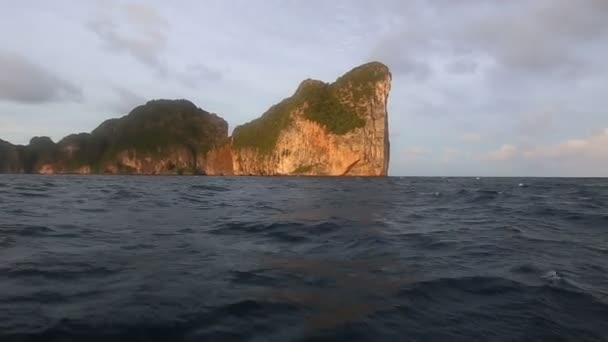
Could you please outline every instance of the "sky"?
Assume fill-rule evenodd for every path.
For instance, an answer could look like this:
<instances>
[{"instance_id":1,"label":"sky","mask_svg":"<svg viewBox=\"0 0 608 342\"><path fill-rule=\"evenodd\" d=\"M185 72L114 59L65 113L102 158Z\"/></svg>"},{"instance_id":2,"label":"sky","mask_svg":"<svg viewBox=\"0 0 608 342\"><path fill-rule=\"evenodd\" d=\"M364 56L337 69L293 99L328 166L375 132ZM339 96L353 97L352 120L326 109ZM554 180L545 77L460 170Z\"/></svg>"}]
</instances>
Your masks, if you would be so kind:
<instances>
[{"instance_id":1,"label":"sky","mask_svg":"<svg viewBox=\"0 0 608 342\"><path fill-rule=\"evenodd\" d=\"M309 77L329 82L356 66L376 59L388 65L394 77L388 105L391 148L390 176L608 176L608 0L422 0L211 0L151 1L0 0L0 139L25 145L32 136L49 136L57 141L69 133L92 131L102 120L123 115L135 106L156 98L185 98L227 120L231 129L260 115L272 105L291 95L301 81Z\"/></svg>"}]
</instances>

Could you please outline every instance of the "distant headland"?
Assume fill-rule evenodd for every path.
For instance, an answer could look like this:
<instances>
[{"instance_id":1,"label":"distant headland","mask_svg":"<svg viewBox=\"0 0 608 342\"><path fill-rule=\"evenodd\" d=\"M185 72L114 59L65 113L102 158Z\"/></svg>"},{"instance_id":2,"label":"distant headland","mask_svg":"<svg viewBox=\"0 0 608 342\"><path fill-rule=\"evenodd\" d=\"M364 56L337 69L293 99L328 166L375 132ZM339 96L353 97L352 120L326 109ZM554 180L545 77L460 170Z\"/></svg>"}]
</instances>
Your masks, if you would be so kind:
<instances>
[{"instance_id":1,"label":"distant headland","mask_svg":"<svg viewBox=\"0 0 608 342\"><path fill-rule=\"evenodd\" d=\"M188 100L153 100L135 108L128 114L120 118L107 120L90 133L71 134L55 144L49 137L34 137L27 146L16 145L0 140L0 173L81 174L143 174L265 175L358 176L386 176L389 163L389 142L387 102L391 84L391 74L386 66L377 61L354 68L331 84L309 79L301 83L294 94L273 106L258 118L235 128L232 135L228 137L228 123L220 117L199 108Z\"/></svg>"}]
</instances>

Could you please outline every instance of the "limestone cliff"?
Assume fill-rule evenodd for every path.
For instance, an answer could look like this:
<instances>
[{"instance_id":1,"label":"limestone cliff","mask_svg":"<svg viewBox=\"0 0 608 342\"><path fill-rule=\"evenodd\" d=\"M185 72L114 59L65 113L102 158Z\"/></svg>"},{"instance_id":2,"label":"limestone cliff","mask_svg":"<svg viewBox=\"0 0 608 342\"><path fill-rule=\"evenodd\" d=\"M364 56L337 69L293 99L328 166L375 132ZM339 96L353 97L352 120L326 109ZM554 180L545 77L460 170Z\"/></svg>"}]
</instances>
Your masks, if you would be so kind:
<instances>
[{"instance_id":1,"label":"limestone cliff","mask_svg":"<svg viewBox=\"0 0 608 342\"><path fill-rule=\"evenodd\" d=\"M23 166L22 155L17 147L5 141L0 140L0 173L23 173Z\"/></svg>"},{"instance_id":2,"label":"limestone cliff","mask_svg":"<svg viewBox=\"0 0 608 342\"><path fill-rule=\"evenodd\" d=\"M135 108L127 115L121 118L108 120L90 133L71 134L55 144L49 137L33 138L28 146L16 146L0 141L0 172L35 173L51 174L58 173L75 173L80 174L99 173L122 174L199 174L204 172L207 152L227 140L228 126L224 120L197 107L187 100L155 100Z\"/></svg>"},{"instance_id":3,"label":"limestone cliff","mask_svg":"<svg viewBox=\"0 0 608 342\"><path fill-rule=\"evenodd\" d=\"M391 84L391 75L387 67L380 63L374 62L353 69L331 84L310 80L303 81L293 96L284 100L270 109L259 118L235 129L230 145L210 152L206 170L207 174L230 173L238 175L272 175L383 176L388 174L389 152L387 102Z\"/></svg>"},{"instance_id":4,"label":"limestone cliff","mask_svg":"<svg viewBox=\"0 0 608 342\"><path fill-rule=\"evenodd\" d=\"M0 140L0 173L54 173L167 174L250 175L337 175L382 176L387 174L389 159L387 101L391 83L391 75L387 67L380 63L374 62L357 67L330 84L314 80L304 80L292 96L273 106L259 118L235 128L232 137L228 137L228 124L217 115L202 110L187 100L154 100L137 107L122 118L107 120L90 133L71 134L56 143L45 137L34 137L27 146L16 145Z\"/></svg>"}]
</instances>

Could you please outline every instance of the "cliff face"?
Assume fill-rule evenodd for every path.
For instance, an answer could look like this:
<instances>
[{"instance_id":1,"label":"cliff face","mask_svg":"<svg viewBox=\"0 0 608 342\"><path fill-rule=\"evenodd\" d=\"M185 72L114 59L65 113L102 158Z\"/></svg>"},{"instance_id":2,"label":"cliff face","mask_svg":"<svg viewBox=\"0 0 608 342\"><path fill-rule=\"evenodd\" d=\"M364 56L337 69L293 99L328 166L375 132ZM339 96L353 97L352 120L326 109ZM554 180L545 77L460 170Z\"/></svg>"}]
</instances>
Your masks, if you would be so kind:
<instances>
[{"instance_id":1,"label":"cliff face","mask_svg":"<svg viewBox=\"0 0 608 342\"><path fill-rule=\"evenodd\" d=\"M231 143L227 141L223 144L213 149L207 154L206 159L207 161L204 173L210 175L235 175L234 166L234 160L233 162L234 155Z\"/></svg>"},{"instance_id":2,"label":"cliff face","mask_svg":"<svg viewBox=\"0 0 608 342\"><path fill-rule=\"evenodd\" d=\"M14 146L7 143L0 143L0 172L18 172L52 174L57 173L75 173L84 174L95 173L126 174L193 174L204 173L207 153L217 145L227 139L228 124L224 120L197 107L189 101L181 100L155 100L136 108L122 118L108 120L90 133L73 134L66 137L56 144L48 138L33 138L28 146Z\"/></svg>"},{"instance_id":3,"label":"cliff face","mask_svg":"<svg viewBox=\"0 0 608 342\"><path fill-rule=\"evenodd\" d=\"M389 152L387 102L391 84L391 75L387 67L379 63L370 63L354 69L331 84L310 80L304 81L293 96L274 106L260 118L236 128L229 147L233 173L237 175L323 175L382 176L387 175L389 160ZM214 174L216 162L227 164L227 146L223 146L224 152L211 151L207 173Z\"/></svg>"},{"instance_id":4,"label":"cliff face","mask_svg":"<svg viewBox=\"0 0 608 342\"><path fill-rule=\"evenodd\" d=\"M138 107L122 118L107 120L91 132L69 135L57 143L46 137L34 137L27 146L16 146L0 140L0 173L54 173L167 174L250 175L325 175L382 176L387 174L389 159L387 101L391 83L391 75L387 67L380 63L374 62L357 67L330 84L314 80L304 80L292 96L273 106L259 118L235 128L232 137L228 138L228 125L222 118L202 110L187 100L155 100Z\"/></svg>"},{"instance_id":5,"label":"cliff face","mask_svg":"<svg viewBox=\"0 0 608 342\"><path fill-rule=\"evenodd\" d=\"M0 173L23 173L23 163L21 154L19 151L18 147L11 144L5 141L0 140Z\"/></svg>"}]
</instances>

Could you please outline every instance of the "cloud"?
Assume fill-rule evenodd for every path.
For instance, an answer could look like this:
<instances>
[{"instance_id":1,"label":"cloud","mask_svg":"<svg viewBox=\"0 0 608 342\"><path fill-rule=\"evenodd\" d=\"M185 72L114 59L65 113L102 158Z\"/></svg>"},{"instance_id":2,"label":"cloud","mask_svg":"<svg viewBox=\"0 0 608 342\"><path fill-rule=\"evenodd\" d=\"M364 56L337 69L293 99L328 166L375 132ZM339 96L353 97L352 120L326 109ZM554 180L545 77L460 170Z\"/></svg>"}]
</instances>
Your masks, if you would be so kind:
<instances>
[{"instance_id":1,"label":"cloud","mask_svg":"<svg viewBox=\"0 0 608 342\"><path fill-rule=\"evenodd\" d=\"M466 133L461 136L462 141L468 143L479 143L481 140L481 136L477 133Z\"/></svg>"},{"instance_id":2,"label":"cloud","mask_svg":"<svg viewBox=\"0 0 608 342\"><path fill-rule=\"evenodd\" d=\"M518 153L518 150L516 146L508 144L503 144L499 149L489 152L482 156L482 160L489 161L505 161L510 160L516 157Z\"/></svg>"},{"instance_id":3,"label":"cloud","mask_svg":"<svg viewBox=\"0 0 608 342\"><path fill-rule=\"evenodd\" d=\"M94 18L87 23L87 27L100 39L107 50L112 52L128 54L141 63L155 70L161 78L176 80L186 86L194 88L205 82L218 81L223 77L222 71L197 62L187 66L181 71L171 70L167 57L169 42L169 22L159 11L147 4L118 4L110 1L104 2Z\"/></svg>"},{"instance_id":4,"label":"cloud","mask_svg":"<svg viewBox=\"0 0 608 342\"><path fill-rule=\"evenodd\" d=\"M445 147L442 154L441 161L443 163L450 163L454 161L462 158L464 154L461 150L455 148L449 147Z\"/></svg>"},{"instance_id":5,"label":"cloud","mask_svg":"<svg viewBox=\"0 0 608 342\"><path fill-rule=\"evenodd\" d=\"M88 22L86 26L99 38L107 49L119 53L127 53L140 62L155 69L163 76L167 74L167 66L162 56L168 45L168 38L167 33L168 23L162 15L152 7L142 4L117 5L113 2L101 2L104 6L100 8L94 19Z\"/></svg>"},{"instance_id":6,"label":"cloud","mask_svg":"<svg viewBox=\"0 0 608 342\"><path fill-rule=\"evenodd\" d=\"M431 77L434 72L428 62L417 58L407 56L394 50L394 54L387 52L395 49L393 48L384 50L382 53L373 53L369 60L378 60L388 65L392 73L399 76L409 78L415 81L424 81Z\"/></svg>"},{"instance_id":7,"label":"cloud","mask_svg":"<svg viewBox=\"0 0 608 342\"><path fill-rule=\"evenodd\" d=\"M605 128L587 137L573 139L569 139L554 145L537 147L531 148L523 152L523 156L529 159L587 159L608 161L608 128Z\"/></svg>"},{"instance_id":8,"label":"cloud","mask_svg":"<svg viewBox=\"0 0 608 342\"><path fill-rule=\"evenodd\" d=\"M135 3L130 3L125 6L125 10L126 14L133 26L139 27L142 31L155 32L160 28L166 28L168 24L167 20L154 8L150 7L147 5Z\"/></svg>"},{"instance_id":9,"label":"cloud","mask_svg":"<svg viewBox=\"0 0 608 342\"><path fill-rule=\"evenodd\" d=\"M606 56L606 51L602 48L608 35L608 2L604 0L589 0L582 3L569 0L552 0L489 2L482 0L458 1L437 1L424 2L404 2L384 1L386 26L390 27L372 50L372 56L384 57L392 68L417 75L430 75L433 62L444 61L446 71L456 74L468 74L477 72L482 64L487 64L495 68L497 78L509 77L518 78L531 76L577 78L592 75L596 65L601 65ZM595 49L595 53L584 53Z\"/></svg>"},{"instance_id":10,"label":"cloud","mask_svg":"<svg viewBox=\"0 0 608 342\"><path fill-rule=\"evenodd\" d=\"M484 53L492 58L501 66L513 72L536 75L565 77L570 78L584 76L593 70L590 56L579 52L588 50L589 45L603 44L608 28L608 23L605 19L608 14L608 2L601 0L590 0L583 3L566 0L541 0L533 2L516 1L494 6L491 10L481 11L479 16L471 20L471 24L459 33L461 40L456 43L462 49L469 49Z\"/></svg>"},{"instance_id":11,"label":"cloud","mask_svg":"<svg viewBox=\"0 0 608 342\"><path fill-rule=\"evenodd\" d=\"M527 111L515 116L515 125L516 133L522 136L523 139L529 141L548 134L551 133L554 127L556 109L550 108L546 108L546 109Z\"/></svg>"},{"instance_id":12,"label":"cloud","mask_svg":"<svg viewBox=\"0 0 608 342\"><path fill-rule=\"evenodd\" d=\"M553 171L559 157L549 158L551 148L586 130L606 126L605 114L608 79L608 20L608 0L537 0L533 1L441 0L316 1L308 2L286 1L211 1L203 3L186 1L178 6L170 2L133 0L95 0L76 3L59 11L51 3L33 7L21 2L5 7L0 15L5 29L0 33L6 49L15 50L58 76L100 95L79 105L25 106L2 101L1 115L18 126L27 128L25 107L33 113L59 113L55 119L72 115L91 127L105 114L127 111L142 101L141 96L185 97L225 114L231 125L248 121L279 99L301 80L310 77L330 81L361 61L380 60L388 64L394 75L389 103L392 147L395 157L391 172L398 173L415 165L420 174L437 169L447 174L477 172L481 164L488 173L502 174ZM481 154L501 147L506 142L517 150L508 162L481 162ZM445 150L444 145L462 149L463 159L453 158L457 154ZM109 78L124 89L108 88ZM455 159L448 167L440 162ZM542 170L534 160L544 161ZM267 20L267 13L274 13L273 20ZM29 23L27 30L22 29L24 21ZM555 172L569 173L558 167ZM65 127L56 131L68 133Z\"/></svg>"},{"instance_id":13,"label":"cloud","mask_svg":"<svg viewBox=\"0 0 608 342\"><path fill-rule=\"evenodd\" d=\"M412 147L407 147L403 150L402 155L403 158L407 161L414 161L425 157L429 155L429 150L423 147L417 146L410 146Z\"/></svg>"},{"instance_id":14,"label":"cloud","mask_svg":"<svg viewBox=\"0 0 608 342\"><path fill-rule=\"evenodd\" d=\"M62 79L51 72L22 56L10 52L0 51L0 99L13 102L33 104L40 103L67 101L81 101L83 97L82 90L71 83Z\"/></svg>"},{"instance_id":15,"label":"cloud","mask_svg":"<svg viewBox=\"0 0 608 342\"><path fill-rule=\"evenodd\" d=\"M446 66L446 71L453 74L473 74L477 71L478 67L478 63L472 60L466 59L456 59L449 62Z\"/></svg>"},{"instance_id":16,"label":"cloud","mask_svg":"<svg viewBox=\"0 0 608 342\"><path fill-rule=\"evenodd\" d=\"M188 66L181 72L176 75L176 78L183 84L190 87L194 88L198 86L203 83L210 82L215 82L219 81L223 78L223 74L220 70L209 67L200 63L196 63Z\"/></svg>"},{"instance_id":17,"label":"cloud","mask_svg":"<svg viewBox=\"0 0 608 342\"><path fill-rule=\"evenodd\" d=\"M417 81L423 81L429 78L432 74L432 70L428 63L423 61L412 58L401 58L399 61L391 60L393 58L388 58L386 62L393 67L391 69L393 73L398 74L404 76L408 76Z\"/></svg>"},{"instance_id":18,"label":"cloud","mask_svg":"<svg viewBox=\"0 0 608 342\"><path fill-rule=\"evenodd\" d=\"M587 168L608 167L608 128L603 128L586 137L569 139L550 145L523 148L508 144L503 145L500 149L490 152L482 156L482 160L489 161L504 161L517 159L549 165L558 165L554 162L570 167L566 170L574 170L571 174L588 174L582 173L575 169L585 166L588 172L596 173L597 169L590 170Z\"/></svg>"},{"instance_id":19,"label":"cloud","mask_svg":"<svg viewBox=\"0 0 608 342\"><path fill-rule=\"evenodd\" d=\"M418 26L418 18L409 15L417 10L410 4L405 2L392 7L395 13L405 13L404 17L409 17L410 21L410 25L404 26L394 24L390 24L393 13L385 13L386 19L392 27L387 33L376 39L377 41L372 48L369 59L375 60L379 60L387 64L394 74L403 77L408 77L416 81L425 81L433 75L433 70L429 62L428 57L432 55L435 49L431 42L432 35L431 28L421 22ZM385 9L390 11L390 5Z\"/></svg>"},{"instance_id":20,"label":"cloud","mask_svg":"<svg viewBox=\"0 0 608 342\"><path fill-rule=\"evenodd\" d=\"M120 86L113 86L112 89L116 95L116 99L109 103L109 108L116 112L116 114L125 114L129 112L138 105L142 105L146 102L145 98L127 89Z\"/></svg>"}]
</instances>

